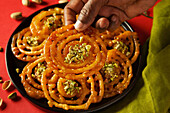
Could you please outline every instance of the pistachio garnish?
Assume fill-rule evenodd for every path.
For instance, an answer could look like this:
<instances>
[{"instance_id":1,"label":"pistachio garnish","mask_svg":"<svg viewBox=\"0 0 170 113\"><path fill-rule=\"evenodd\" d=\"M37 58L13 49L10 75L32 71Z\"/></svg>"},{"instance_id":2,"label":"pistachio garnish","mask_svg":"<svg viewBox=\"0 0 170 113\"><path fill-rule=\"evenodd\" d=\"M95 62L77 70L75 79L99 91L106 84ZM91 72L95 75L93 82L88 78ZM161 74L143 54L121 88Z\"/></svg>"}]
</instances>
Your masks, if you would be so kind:
<instances>
[{"instance_id":1,"label":"pistachio garnish","mask_svg":"<svg viewBox=\"0 0 170 113\"><path fill-rule=\"evenodd\" d=\"M1 107L3 103L3 99L1 97L0 99L0 107Z\"/></svg>"},{"instance_id":2,"label":"pistachio garnish","mask_svg":"<svg viewBox=\"0 0 170 113\"><path fill-rule=\"evenodd\" d=\"M11 87L11 82L12 81L9 80L5 81L2 85L2 89L5 90L9 89L10 85Z\"/></svg>"},{"instance_id":3,"label":"pistachio garnish","mask_svg":"<svg viewBox=\"0 0 170 113\"><path fill-rule=\"evenodd\" d=\"M22 0L22 4L25 6L29 6L30 5L30 1L28 0Z\"/></svg>"},{"instance_id":4,"label":"pistachio garnish","mask_svg":"<svg viewBox=\"0 0 170 113\"><path fill-rule=\"evenodd\" d=\"M34 36L28 36L26 37L27 43L31 46L37 46L39 44L38 41L38 37L36 36L32 37Z\"/></svg>"},{"instance_id":5,"label":"pistachio garnish","mask_svg":"<svg viewBox=\"0 0 170 113\"><path fill-rule=\"evenodd\" d=\"M22 13L20 12L15 12L13 13L9 16L13 19L19 20L23 18Z\"/></svg>"},{"instance_id":6,"label":"pistachio garnish","mask_svg":"<svg viewBox=\"0 0 170 113\"><path fill-rule=\"evenodd\" d=\"M104 76L105 74L106 80L107 78L109 82L114 81L114 79L118 77L118 73L116 72L116 68L118 68L118 64L113 62L111 63L105 63L105 64L100 71L101 71L101 74L102 72Z\"/></svg>"},{"instance_id":7,"label":"pistachio garnish","mask_svg":"<svg viewBox=\"0 0 170 113\"><path fill-rule=\"evenodd\" d=\"M12 93L8 95L8 99L15 99L17 97L17 93L15 92Z\"/></svg>"},{"instance_id":8,"label":"pistachio garnish","mask_svg":"<svg viewBox=\"0 0 170 113\"><path fill-rule=\"evenodd\" d=\"M3 49L0 45L0 52L3 52Z\"/></svg>"},{"instance_id":9,"label":"pistachio garnish","mask_svg":"<svg viewBox=\"0 0 170 113\"><path fill-rule=\"evenodd\" d=\"M3 81L1 75L0 78L0 83L4 82Z\"/></svg>"},{"instance_id":10,"label":"pistachio garnish","mask_svg":"<svg viewBox=\"0 0 170 113\"><path fill-rule=\"evenodd\" d=\"M78 83L72 80L65 80L67 81L63 83L64 87L64 91L65 91L67 95L74 95L72 94L76 93L76 90L78 94L80 92L78 91L82 88L80 87L78 87Z\"/></svg>"},{"instance_id":11,"label":"pistachio garnish","mask_svg":"<svg viewBox=\"0 0 170 113\"><path fill-rule=\"evenodd\" d=\"M16 72L19 73L20 72L19 68L16 68Z\"/></svg>"},{"instance_id":12,"label":"pistachio garnish","mask_svg":"<svg viewBox=\"0 0 170 113\"><path fill-rule=\"evenodd\" d=\"M112 41L114 45L114 49L116 49L120 51L127 56L131 54L130 53L128 50L127 44L126 46L122 41L112 40Z\"/></svg>"},{"instance_id":13,"label":"pistachio garnish","mask_svg":"<svg viewBox=\"0 0 170 113\"><path fill-rule=\"evenodd\" d=\"M55 28L54 29L58 26L55 24L56 18L56 14L54 12L53 16L49 17L48 18L45 22L44 20L44 24L47 26L48 26L49 29Z\"/></svg>"},{"instance_id":14,"label":"pistachio garnish","mask_svg":"<svg viewBox=\"0 0 170 113\"><path fill-rule=\"evenodd\" d=\"M39 62L37 66L36 68L35 66L35 75L33 74L32 73L32 77L38 76L36 77L41 77L42 73L45 71L46 67L46 65L44 63L40 62Z\"/></svg>"},{"instance_id":15,"label":"pistachio garnish","mask_svg":"<svg viewBox=\"0 0 170 113\"><path fill-rule=\"evenodd\" d=\"M32 2L34 2L38 4L40 4L44 1L42 0L32 0Z\"/></svg>"},{"instance_id":16,"label":"pistachio garnish","mask_svg":"<svg viewBox=\"0 0 170 113\"><path fill-rule=\"evenodd\" d=\"M79 44L73 45L75 46L70 46L69 48L69 52L65 58L65 61L64 62L68 63L72 63L72 62L76 63L80 63L80 62L84 61L85 58L89 56L89 52L91 48L91 45L87 45L86 43L82 43L81 45ZM80 38L80 42L82 39L83 38Z\"/></svg>"}]
</instances>

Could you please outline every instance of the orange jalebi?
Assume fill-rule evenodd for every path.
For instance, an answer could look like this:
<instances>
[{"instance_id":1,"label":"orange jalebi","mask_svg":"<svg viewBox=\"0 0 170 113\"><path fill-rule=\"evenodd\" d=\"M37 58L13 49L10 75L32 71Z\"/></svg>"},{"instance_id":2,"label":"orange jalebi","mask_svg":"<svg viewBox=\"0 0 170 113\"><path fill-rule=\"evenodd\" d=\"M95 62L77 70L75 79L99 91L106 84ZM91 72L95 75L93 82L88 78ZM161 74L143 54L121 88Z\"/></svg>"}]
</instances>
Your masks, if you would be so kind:
<instances>
[{"instance_id":1,"label":"orange jalebi","mask_svg":"<svg viewBox=\"0 0 170 113\"><path fill-rule=\"evenodd\" d=\"M31 32L36 35L50 35L50 33L54 31L56 29L64 25L64 20L63 16L64 12L62 8L57 8L57 7L53 9L49 9L48 11L42 11L32 19L32 21L30 25Z\"/></svg>"},{"instance_id":2,"label":"orange jalebi","mask_svg":"<svg viewBox=\"0 0 170 113\"><path fill-rule=\"evenodd\" d=\"M100 34L103 41L105 42L106 46L109 50L112 49L116 49L120 51L128 57L131 61L131 63L134 63L136 60L139 54L139 46L140 46L137 34L136 32L126 31L122 29L124 28L120 27L119 28L112 32L107 31L105 32Z\"/></svg>"},{"instance_id":3,"label":"orange jalebi","mask_svg":"<svg viewBox=\"0 0 170 113\"><path fill-rule=\"evenodd\" d=\"M44 47L44 51L45 57L47 64L55 69L55 71L54 71L58 76L68 78L74 79L86 77L91 75L100 70L101 67L103 67L105 61L106 55L107 50L102 40L98 37L97 30L93 28L89 28L83 32L79 32L75 29L73 25L69 25L67 26L61 27L51 34L49 38L48 38Z\"/></svg>"},{"instance_id":4,"label":"orange jalebi","mask_svg":"<svg viewBox=\"0 0 170 113\"><path fill-rule=\"evenodd\" d=\"M48 38L42 35L33 35L30 31L29 27L27 28L26 28L14 35L13 38L11 46L12 51L16 58L20 59L18 60L27 61L33 61L37 59L37 58L42 56L43 52L43 50L45 39Z\"/></svg>"},{"instance_id":5,"label":"orange jalebi","mask_svg":"<svg viewBox=\"0 0 170 113\"><path fill-rule=\"evenodd\" d=\"M119 51L115 49L108 51L107 57L105 65L100 71L103 77L105 85L104 86L104 98L112 97L113 96L117 94L121 94L122 93L124 89L126 89L129 84L132 77L133 76L131 63L129 59L123 54Z\"/></svg>"},{"instance_id":6,"label":"orange jalebi","mask_svg":"<svg viewBox=\"0 0 170 113\"><path fill-rule=\"evenodd\" d=\"M41 80L42 72L45 71L46 67L46 63L45 62L44 57L41 58L36 60L36 61L28 63L24 68L22 72L19 76L21 77L21 81L25 89L27 94L31 97L37 99L44 98L44 94L42 90L41 84Z\"/></svg>"},{"instance_id":7,"label":"orange jalebi","mask_svg":"<svg viewBox=\"0 0 170 113\"><path fill-rule=\"evenodd\" d=\"M88 109L91 103L94 102L94 98L97 96L97 92L95 90L95 85L94 80L92 76L89 76L88 79L82 79L74 80L62 78L58 76L55 74L52 76L50 80L49 80L46 78L49 73L52 73L53 69L52 68L48 68L43 74L41 83L44 93L44 94L48 101L49 106L51 107L56 106L54 107L62 108L66 110L71 109L73 110ZM90 84L90 88L88 90L87 84ZM88 99L84 99L87 98L88 95Z\"/></svg>"}]
</instances>

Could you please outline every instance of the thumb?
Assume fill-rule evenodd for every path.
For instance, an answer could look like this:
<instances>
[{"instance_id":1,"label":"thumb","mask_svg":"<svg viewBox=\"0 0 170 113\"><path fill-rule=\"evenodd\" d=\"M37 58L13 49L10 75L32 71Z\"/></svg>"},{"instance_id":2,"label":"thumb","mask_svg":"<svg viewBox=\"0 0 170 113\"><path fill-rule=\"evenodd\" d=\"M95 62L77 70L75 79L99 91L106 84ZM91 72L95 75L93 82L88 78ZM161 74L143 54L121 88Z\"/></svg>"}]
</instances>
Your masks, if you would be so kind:
<instances>
[{"instance_id":1,"label":"thumb","mask_svg":"<svg viewBox=\"0 0 170 113\"><path fill-rule=\"evenodd\" d=\"M80 12L78 19L75 24L75 29L78 29L76 30L81 31L85 29L91 25L95 19L95 18L99 12L100 8L104 5L105 5L107 0L88 0L87 4L86 2L85 4L81 11Z\"/></svg>"}]
</instances>

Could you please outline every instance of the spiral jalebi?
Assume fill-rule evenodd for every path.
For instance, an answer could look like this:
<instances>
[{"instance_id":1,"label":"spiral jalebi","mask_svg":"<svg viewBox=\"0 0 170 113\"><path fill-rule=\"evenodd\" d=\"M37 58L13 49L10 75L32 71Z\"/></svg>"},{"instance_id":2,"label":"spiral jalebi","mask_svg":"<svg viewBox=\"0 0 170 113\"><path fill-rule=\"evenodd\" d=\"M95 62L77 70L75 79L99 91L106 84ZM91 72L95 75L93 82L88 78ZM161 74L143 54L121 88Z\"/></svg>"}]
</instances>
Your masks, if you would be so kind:
<instances>
[{"instance_id":1,"label":"spiral jalebi","mask_svg":"<svg viewBox=\"0 0 170 113\"><path fill-rule=\"evenodd\" d=\"M29 28L30 27L26 28L14 35L12 41L11 47L12 51L16 58L20 59L18 60L27 61L25 62L33 61L37 59L43 55L43 49L45 41L45 39L48 37L41 35L33 35L30 30Z\"/></svg>"},{"instance_id":2,"label":"spiral jalebi","mask_svg":"<svg viewBox=\"0 0 170 113\"><path fill-rule=\"evenodd\" d=\"M51 34L49 38L48 38L44 47L44 53L47 64L55 69L55 71L54 71L58 76L63 77L74 79L86 77L91 75L100 70L101 67L103 67L105 61L106 55L107 50L103 42L97 35L97 30L93 28L89 28L85 31L81 32L79 32L75 29L73 25L69 25L67 26L61 27Z\"/></svg>"}]
</instances>

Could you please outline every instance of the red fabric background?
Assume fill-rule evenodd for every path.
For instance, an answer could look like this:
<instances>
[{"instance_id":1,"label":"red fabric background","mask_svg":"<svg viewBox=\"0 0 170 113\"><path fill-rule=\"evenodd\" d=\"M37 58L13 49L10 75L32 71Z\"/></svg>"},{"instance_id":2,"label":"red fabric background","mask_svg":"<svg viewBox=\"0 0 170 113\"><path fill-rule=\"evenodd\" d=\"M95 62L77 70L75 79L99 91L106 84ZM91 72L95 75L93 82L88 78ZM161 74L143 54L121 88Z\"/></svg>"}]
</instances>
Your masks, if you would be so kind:
<instances>
[{"instance_id":1,"label":"red fabric background","mask_svg":"<svg viewBox=\"0 0 170 113\"><path fill-rule=\"evenodd\" d=\"M30 7L23 6L21 2L21 0L0 0L0 45L4 50L3 52L0 52L0 76L2 77L3 81L8 80L10 79L7 73L7 71L5 61L5 51L7 43L9 39L13 32L21 22L22 21L17 21L10 18L10 14L14 12L18 11L22 12L23 16L26 17L27 17L38 10L45 7L50 5L57 4L58 2L58 0L44 0L44 2L40 5L33 3L32 2ZM19 93L14 87L9 91L3 91L1 87L2 87L2 83L0 83L0 97L3 99L6 106L4 110L0 109L0 112L3 113L44 113L46 112L38 108L32 104ZM152 25L152 19L144 17L145 16L138 16L128 21L129 23L135 31L139 34L139 38L141 42L142 45L150 35L150 33ZM7 98L8 95L16 90L18 97L17 101L13 101Z\"/></svg>"}]
</instances>

